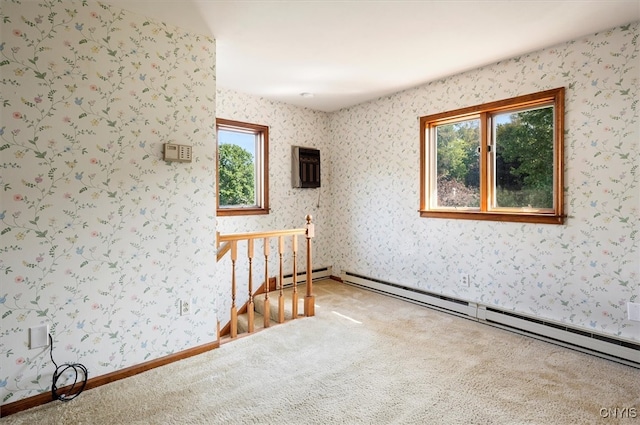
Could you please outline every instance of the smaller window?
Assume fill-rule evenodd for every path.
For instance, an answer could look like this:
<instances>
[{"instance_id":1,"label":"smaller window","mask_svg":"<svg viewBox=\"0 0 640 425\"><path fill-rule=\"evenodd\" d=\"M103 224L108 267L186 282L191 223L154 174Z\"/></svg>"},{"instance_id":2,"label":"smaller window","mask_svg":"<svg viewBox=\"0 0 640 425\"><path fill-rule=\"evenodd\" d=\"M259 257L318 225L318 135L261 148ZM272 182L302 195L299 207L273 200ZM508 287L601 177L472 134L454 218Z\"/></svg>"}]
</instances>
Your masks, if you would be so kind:
<instances>
[{"instance_id":1,"label":"smaller window","mask_svg":"<svg viewBox=\"0 0 640 425\"><path fill-rule=\"evenodd\" d=\"M268 135L269 131L267 126L228 120L218 118L216 123L217 137L218 178L217 183L217 214L220 216L269 214L268 191Z\"/></svg>"},{"instance_id":2,"label":"smaller window","mask_svg":"<svg viewBox=\"0 0 640 425\"><path fill-rule=\"evenodd\" d=\"M564 221L563 202L563 149L564 87L552 90L433 115L420 118L421 156L420 160L421 182L420 214L424 217L431 217L560 224Z\"/></svg>"}]
</instances>

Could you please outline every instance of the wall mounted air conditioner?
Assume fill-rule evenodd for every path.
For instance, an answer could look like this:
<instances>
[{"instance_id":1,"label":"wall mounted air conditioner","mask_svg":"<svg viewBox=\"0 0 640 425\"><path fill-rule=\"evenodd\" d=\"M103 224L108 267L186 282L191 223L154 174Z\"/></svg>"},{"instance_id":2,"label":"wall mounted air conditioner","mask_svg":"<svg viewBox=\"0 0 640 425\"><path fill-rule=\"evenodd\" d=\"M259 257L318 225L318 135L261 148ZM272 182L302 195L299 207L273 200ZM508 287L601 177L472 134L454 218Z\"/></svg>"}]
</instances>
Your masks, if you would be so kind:
<instances>
[{"instance_id":1,"label":"wall mounted air conditioner","mask_svg":"<svg viewBox=\"0 0 640 425\"><path fill-rule=\"evenodd\" d=\"M297 146L292 146L292 188L316 188L321 186L321 173L320 152L318 149L308 148Z\"/></svg>"}]
</instances>

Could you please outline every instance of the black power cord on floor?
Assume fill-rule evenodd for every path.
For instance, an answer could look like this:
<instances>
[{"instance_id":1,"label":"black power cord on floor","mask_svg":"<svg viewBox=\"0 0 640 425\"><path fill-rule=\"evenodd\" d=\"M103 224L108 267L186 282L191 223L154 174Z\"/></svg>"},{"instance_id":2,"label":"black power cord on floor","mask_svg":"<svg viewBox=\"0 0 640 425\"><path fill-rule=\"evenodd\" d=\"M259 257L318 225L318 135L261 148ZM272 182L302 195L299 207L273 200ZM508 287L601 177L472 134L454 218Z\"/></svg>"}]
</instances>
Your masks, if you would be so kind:
<instances>
[{"instance_id":1,"label":"black power cord on floor","mask_svg":"<svg viewBox=\"0 0 640 425\"><path fill-rule=\"evenodd\" d=\"M53 375L53 380L51 390L53 399L64 401L69 401L75 398L84 390L87 383L88 375L88 369L83 365L78 363L70 364L68 363L58 366L53 358L53 339L50 333L49 335L50 345L50 354L51 360L56 368ZM59 390L57 386L57 382L62 375L69 370L73 371L75 374L73 385L62 387L69 390L64 394L59 394ZM81 387L78 383L80 377L78 372L82 373L82 378ZM78 389L75 385L79 385Z\"/></svg>"}]
</instances>

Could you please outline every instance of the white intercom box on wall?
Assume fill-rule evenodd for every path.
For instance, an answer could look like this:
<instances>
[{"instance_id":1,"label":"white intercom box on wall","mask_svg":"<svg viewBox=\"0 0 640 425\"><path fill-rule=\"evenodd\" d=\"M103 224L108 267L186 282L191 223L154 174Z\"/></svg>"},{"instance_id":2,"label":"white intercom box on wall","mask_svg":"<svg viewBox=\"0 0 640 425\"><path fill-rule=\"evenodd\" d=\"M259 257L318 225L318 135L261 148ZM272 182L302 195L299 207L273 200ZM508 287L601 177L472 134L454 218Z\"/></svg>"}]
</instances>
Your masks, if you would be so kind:
<instances>
[{"instance_id":1,"label":"white intercom box on wall","mask_svg":"<svg viewBox=\"0 0 640 425\"><path fill-rule=\"evenodd\" d=\"M173 144L164 144L164 161L188 162L192 161L192 146Z\"/></svg>"}]
</instances>

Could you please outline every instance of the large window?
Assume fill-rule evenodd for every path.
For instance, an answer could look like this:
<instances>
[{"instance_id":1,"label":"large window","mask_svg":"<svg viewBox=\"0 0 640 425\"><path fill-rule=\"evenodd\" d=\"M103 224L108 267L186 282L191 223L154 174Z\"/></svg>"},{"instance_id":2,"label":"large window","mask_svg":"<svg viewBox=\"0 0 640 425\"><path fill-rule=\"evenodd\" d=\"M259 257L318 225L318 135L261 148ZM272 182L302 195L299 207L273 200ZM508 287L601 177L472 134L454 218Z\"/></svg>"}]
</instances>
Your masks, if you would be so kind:
<instances>
[{"instance_id":1,"label":"large window","mask_svg":"<svg viewBox=\"0 0 640 425\"><path fill-rule=\"evenodd\" d=\"M563 145L564 87L543 92L420 118L421 146L421 189L420 212L422 217L433 217L562 224L564 219L563 204Z\"/></svg>"},{"instance_id":2,"label":"large window","mask_svg":"<svg viewBox=\"0 0 640 425\"><path fill-rule=\"evenodd\" d=\"M217 118L218 187L217 212L219 216L232 215L269 214L268 193L268 126L246 123Z\"/></svg>"}]
</instances>

